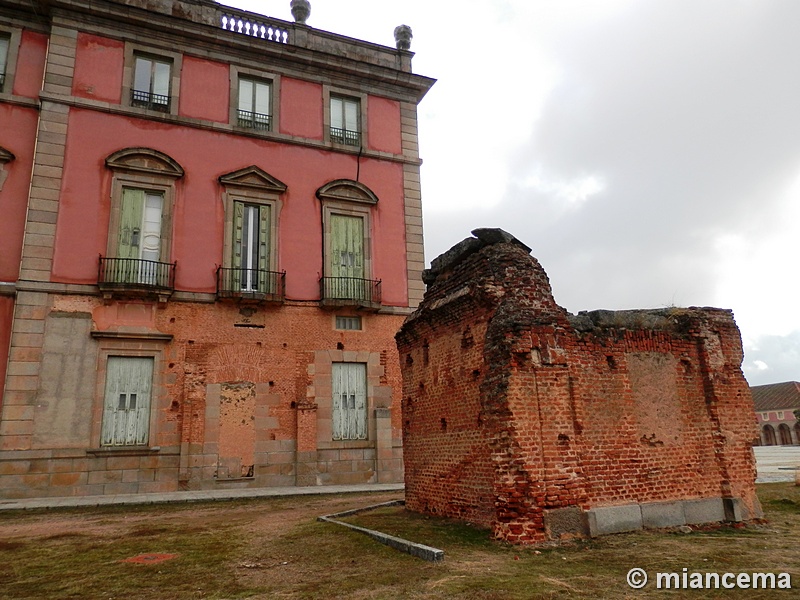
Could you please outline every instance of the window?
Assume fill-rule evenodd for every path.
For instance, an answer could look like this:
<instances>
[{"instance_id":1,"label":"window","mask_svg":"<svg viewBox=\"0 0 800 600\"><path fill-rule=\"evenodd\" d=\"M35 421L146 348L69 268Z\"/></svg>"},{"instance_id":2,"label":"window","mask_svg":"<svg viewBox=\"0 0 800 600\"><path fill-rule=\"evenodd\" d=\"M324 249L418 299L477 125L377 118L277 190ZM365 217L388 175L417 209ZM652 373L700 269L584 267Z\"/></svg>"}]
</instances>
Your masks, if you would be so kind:
<instances>
[{"instance_id":1,"label":"window","mask_svg":"<svg viewBox=\"0 0 800 600\"><path fill-rule=\"evenodd\" d=\"M271 84L263 81L243 78L239 79L238 100L237 126L269 131L271 127Z\"/></svg>"},{"instance_id":2,"label":"window","mask_svg":"<svg viewBox=\"0 0 800 600\"><path fill-rule=\"evenodd\" d=\"M265 300L282 301L284 293L284 273L277 271L277 247L276 238L280 196L286 189L286 185L254 165L220 177L219 181L224 186L223 199L226 216L223 255L223 266L218 267L217 296L240 296L244 294L256 294Z\"/></svg>"},{"instance_id":3,"label":"window","mask_svg":"<svg viewBox=\"0 0 800 600\"><path fill-rule=\"evenodd\" d=\"M101 439L101 446L142 446L148 443L154 360L152 357L131 357L109 356L107 364Z\"/></svg>"},{"instance_id":4,"label":"window","mask_svg":"<svg viewBox=\"0 0 800 600\"><path fill-rule=\"evenodd\" d=\"M356 330L358 331L362 330L362 324L361 317L357 316L335 316L335 328L338 330Z\"/></svg>"},{"instance_id":5,"label":"window","mask_svg":"<svg viewBox=\"0 0 800 600\"><path fill-rule=\"evenodd\" d=\"M0 91L3 91L6 76L10 42L10 37L6 35L0 34Z\"/></svg>"},{"instance_id":6,"label":"window","mask_svg":"<svg viewBox=\"0 0 800 600\"><path fill-rule=\"evenodd\" d=\"M267 281L266 272L270 270L269 256L270 212L270 205L251 204L235 200L234 205L233 262L232 266L234 270L233 276L237 289L247 292L259 292L266 293Z\"/></svg>"},{"instance_id":7,"label":"window","mask_svg":"<svg viewBox=\"0 0 800 600\"><path fill-rule=\"evenodd\" d=\"M359 99L330 95L330 140L338 143L353 146L361 146L360 109L360 103Z\"/></svg>"},{"instance_id":8,"label":"window","mask_svg":"<svg viewBox=\"0 0 800 600\"><path fill-rule=\"evenodd\" d=\"M170 112L170 99L171 61L165 59L136 55L134 62L134 69L133 84L131 92L131 105L143 107L162 112Z\"/></svg>"},{"instance_id":9,"label":"window","mask_svg":"<svg viewBox=\"0 0 800 600\"><path fill-rule=\"evenodd\" d=\"M154 285L158 282L158 264L160 260L161 244L162 215L165 193L132 188L123 188L121 206L120 225L116 258L124 260L119 263L118 281L129 283L138 283Z\"/></svg>"},{"instance_id":10,"label":"window","mask_svg":"<svg viewBox=\"0 0 800 600\"><path fill-rule=\"evenodd\" d=\"M144 148L129 148L114 153L106 159L106 164L114 173L111 192L111 210L107 254L101 258L98 284L105 289L155 288L160 295L162 290L172 290L174 282L174 263L169 263L170 251L171 209L174 196L175 181L183 175L183 169L170 157L155 150Z\"/></svg>"},{"instance_id":11,"label":"window","mask_svg":"<svg viewBox=\"0 0 800 600\"><path fill-rule=\"evenodd\" d=\"M321 282L321 300L328 305L355 305L367 308L380 308L380 281L372 279L372 265L370 249L371 210L378 200L374 193L361 183L348 180L335 180L317 190L317 196L323 203L323 226L325 249L324 273Z\"/></svg>"},{"instance_id":12,"label":"window","mask_svg":"<svg viewBox=\"0 0 800 600\"><path fill-rule=\"evenodd\" d=\"M333 440L363 440L367 438L367 406L366 383L366 363L332 363L333 424Z\"/></svg>"}]
</instances>

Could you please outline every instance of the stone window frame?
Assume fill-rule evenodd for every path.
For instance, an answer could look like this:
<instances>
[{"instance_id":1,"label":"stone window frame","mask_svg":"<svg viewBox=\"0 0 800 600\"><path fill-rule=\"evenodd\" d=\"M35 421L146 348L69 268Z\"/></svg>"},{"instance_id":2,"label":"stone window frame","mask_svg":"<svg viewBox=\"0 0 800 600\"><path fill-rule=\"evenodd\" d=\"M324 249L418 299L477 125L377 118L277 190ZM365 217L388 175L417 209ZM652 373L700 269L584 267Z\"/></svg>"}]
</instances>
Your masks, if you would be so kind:
<instances>
[{"instance_id":1,"label":"stone window frame","mask_svg":"<svg viewBox=\"0 0 800 600\"><path fill-rule=\"evenodd\" d=\"M21 29L0 24L0 37L8 38L8 50L6 60L4 67L4 80L2 85L0 85L0 95L12 95L14 84L19 50L21 42Z\"/></svg>"},{"instance_id":2,"label":"stone window frame","mask_svg":"<svg viewBox=\"0 0 800 600\"><path fill-rule=\"evenodd\" d=\"M183 53L171 51L131 42L125 42L122 90L121 104L132 109L154 114L160 114L179 115L180 86L180 76L182 69L182 63ZM169 111L165 112L154 111L143 107L132 105L131 100L131 92L134 79L135 61L138 56L171 62L169 96L170 100Z\"/></svg>"},{"instance_id":3,"label":"stone window frame","mask_svg":"<svg viewBox=\"0 0 800 600\"><path fill-rule=\"evenodd\" d=\"M106 257L116 257L119 240L123 190L127 188L144 190L163 194L161 232L159 262L170 262L172 239L172 216L176 195L176 182L184 173L182 167L168 155L149 148L127 148L111 154L106 160L106 167L113 172L110 193L110 211Z\"/></svg>"},{"instance_id":4,"label":"stone window frame","mask_svg":"<svg viewBox=\"0 0 800 600\"><path fill-rule=\"evenodd\" d=\"M15 155L4 147L0 146L0 192L2 191L3 185L8 176L9 172L6 168L6 164L15 160Z\"/></svg>"},{"instance_id":5,"label":"stone window frame","mask_svg":"<svg viewBox=\"0 0 800 600\"><path fill-rule=\"evenodd\" d=\"M269 134L279 131L280 115L280 98L281 78L280 74L240 66L231 64L230 69L230 90L229 113L229 123L238 130L264 134ZM270 130L260 130L238 126L239 82L241 78L267 83L271 86L270 95Z\"/></svg>"},{"instance_id":6,"label":"stone window frame","mask_svg":"<svg viewBox=\"0 0 800 600\"><path fill-rule=\"evenodd\" d=\"M352 149L361 148L367 148L368 134L367 106L368 94L333 86L327 84L323 84L323 141L337 148L348 148ZM330 134L331 124L331 96L352 99L359 101L359 125L360 145L356 146L340 143L332 139Z\"/></svg>"},{"instance_id":7,"label":"stone window frame","mask_svg":"<svg viewBox=\"0 0 800 600\"><path fill-rule=\"evenodd\" d=\"M257 166L253 165L219 177L219 182L222 188L221 195L224 212L224 224L222 265L226 268L231 268L233 263L234 205L236 201L270 207L270 238L268 270L274 272L279 271L280 262L278 250L279 220L283 203L282 196L288 188L285 184Z\"/></svg>"},{"instance_id":8,"label":"stone window frame","mask_svg":"<svg viewBox=\"0 0 800 600\"><path fill-rule=\"evenodd\" d=\"M332 239L331 230L331 219L332 215L338 215L362 218L364 230L364 279L374 280L373 264L372 231L373 231L372 214L375 206L378 202L377 196L364 184L352 180L340 179L329 182L318 189L316 195L322 205L323 249L323 277L331 277L332 267L330 260Z\"/></svg>"},{"instance_id":9,"label":"stone window frame","mask_svg":"<svg viewBox=\"0 0 800 600\"><path fill-rule=\"evenodd\" d=\"M332 449L350 449L375 448L377 443L377 425L376 410L382 408L390 408L382 405L377 390L381 387L380 366L380 352L333 350L315 351L313 386L315 396L313 400L316 406L317 430L317 450ZM366 383L367 405L367 438L363 440L333 440L333 404L332 395L333 387L332 374L334 362L339 363L365 363L367 379ZM391 392L387 395L391 399Z\"/></svg>"},{"instance_id":10,"label":"stone window frame","mask_svg":"<svg viewBox=\"0 0 800 600\"><path fill-rule=\"evenodd\" d=\"M91 337L99 338L98 358L96 371L97 375L95 386L95 399L92 415L91 435L92 451L112 454L145 452L150 453L160 450L160 446L156 442L164 429L160 427L159 415L163 415L169 408L170 399L164 384L163 374L168 366L164 343L169 340L156 337L148 340L146 336L127 339L122 335L109 334L107 338L104 332L98 332ZM153 358L153 378L151 390L148 436L148 444L140 446L106 446L102 444L102 426L105 407L105 394L108 357L137 358Z\"/></svg>"}]
</instances>

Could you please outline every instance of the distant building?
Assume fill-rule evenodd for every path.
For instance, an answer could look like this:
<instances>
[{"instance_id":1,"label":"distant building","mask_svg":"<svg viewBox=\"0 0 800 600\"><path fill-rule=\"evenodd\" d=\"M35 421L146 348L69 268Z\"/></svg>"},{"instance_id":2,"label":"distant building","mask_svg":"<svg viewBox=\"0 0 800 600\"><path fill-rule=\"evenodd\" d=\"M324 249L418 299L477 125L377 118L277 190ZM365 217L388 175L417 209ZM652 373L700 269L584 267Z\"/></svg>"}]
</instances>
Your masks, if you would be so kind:
<instances>
[{"instance_id":1,"label":"distant building","mask_svg":"<svg viewBox=\"0 0 800 600\"><path fill-rule=\"evenodd\" d=\"M293 0L294 23L225 7L210 0L0 0L0 383L0 496L11 498L297 485L402 481L400 373L393 335L422 297L423 250L416 109L434 80L412 73L408 27L395 30L397 49L313 29L305 24L308 2Z\"/></svg>"},{"instance_id":2,"label":"distant building","mask_svg":"<svg viewBox=\"0 0 800 600\"><path fill-rule=\"evenodd\" d=\"M750 386L760 429L760 445L764 446L787 445L800 445L800 422L793 411L800 410L800 383L792 381L758 386Z\"/></svg>"}]
</instances>

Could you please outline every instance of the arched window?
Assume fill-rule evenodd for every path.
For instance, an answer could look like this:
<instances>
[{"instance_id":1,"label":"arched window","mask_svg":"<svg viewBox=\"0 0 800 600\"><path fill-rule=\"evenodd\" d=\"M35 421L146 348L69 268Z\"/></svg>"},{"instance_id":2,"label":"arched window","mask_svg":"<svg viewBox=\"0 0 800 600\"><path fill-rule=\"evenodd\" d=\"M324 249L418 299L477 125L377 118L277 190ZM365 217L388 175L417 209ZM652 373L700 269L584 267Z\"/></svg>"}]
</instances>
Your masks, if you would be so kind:
<instances>
[{"instance_id":1,"label":"arched window","mask_svg":"<svg viewBox=\"0 0 800 600\"><path fill-rule=\"evenodd\" d=\"M800 446L800 420L795 423L794 428L796 444Z\"/></svg>"},{"instance_id":2,"label":"arched window","mask_svg":"<svg viewBox=\"0 0 800 600\"><path fill-rule=\"evenodd\" d=\"M783 423L779 425L778 431L780 438L780 445L792 445L792 440L790 428L787 424Z\"/></svg>"},{"instance_id":3,"label":"arched window","mask_svg":"<svg viewBox=\"0 0 800 600\"><path fill-rule=\"evenodd\" d=\"M777 445L776 436L775 431L772 425L767 424L762 427L762 439L763 445L768 446L773 446Z\"/></svg>"}]
</instances>

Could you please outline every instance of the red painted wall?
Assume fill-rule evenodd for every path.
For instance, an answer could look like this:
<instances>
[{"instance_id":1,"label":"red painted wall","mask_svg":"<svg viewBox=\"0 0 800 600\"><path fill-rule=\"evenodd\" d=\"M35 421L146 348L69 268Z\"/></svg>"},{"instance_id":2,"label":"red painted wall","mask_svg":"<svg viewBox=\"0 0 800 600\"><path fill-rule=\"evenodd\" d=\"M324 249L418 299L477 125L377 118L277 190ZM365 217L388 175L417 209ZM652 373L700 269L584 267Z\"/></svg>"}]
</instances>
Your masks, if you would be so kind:
<instances>
[{"instance_id":1,"label":"red painted wall","mask_svg":"<svg viewBox=\"0 0 800 600\"><path fill-rule=\"evenodd\" d=\"M184 168L186 175L178 181L173 215L172 260L177 260L176 290L215 292L215 267L222 263L224 210L218 176L255 164L287 184L278 225L279 268L287 271L287 298L313 300L319 297L318 278L322 271L322 244L321 205L314 192L330 180L356 177L356 157L270 141L159 123L72 108L69 119L67 149L56 236L52 280L67 283L96 283L98 254L106 254L110 201L111 172L103 166L106 156L125 147L149 147L168 154ZM402 164L361 159L360 181L372 189L380 200L373 212L373 278L382 279L383 303L389 305L407 305ZM99 130L115 132L114 136L96 136Z\"/></svg>"},{"instance_id":2,"label":"red painted wall","mask_svg":"<svg viewBox=\"0 0 800 600\"><path fill-rule=\"evenodd\" d=\"M369 96L367 113L368 123L368 142L371 149L398 154L402 154L401 137L401 119L399 102L376 96Z\"/></svg>"},{"instance_id":3,"label":"red painted wall","mask_svg":"<svg viewBox=\"0 0 800 600\"><path fill-rule=\"evenodd\" d=\"M83 33L79 33L77 39L76 58L73 82L73 95L119 104L121 97L122 79L124 59L124 42Z\"/></svg>"},{"instance_id":4,"label":"red painted wall","mask_svg":"<svg viewBox=\"0 0 800 600\"><path fill-rule=\"evenodd\" d=\"M285 77L281 77L280 104L281 109L279 131L285 134L319 140L323 139L323 124L322 85Z\"/></svg>"},{"instance_id":5,"label":"red painted wall","mask_svg":"<svg viewBox=\"0 0 800 600\"><path fill-rule=\"evenodd\" d=\"M38 120L38 113L35 109L2 103L0 110L0 145L14 154L16 158L5 165L4 171L8 173L0 194L0 261L0 281L13 282L18 277L24 231L35 139Z\"/></svg>"},{"instance_id":6,"label":"red painted wall","mask_svg":"<svg viewBox=\"0 0 800 600\"><path fill-rule=\"evenodd\" d=\"M13 93L15 95L37 98L42 84L48 40L46 35L25 30L22 33L16 68Z\"/></svg>"},{"instance_id":7,"label":"red painted wall","mask_svg":"<svg viewBox=\"0 0 800 600\"><path fill-rule=\"evenodd\" d=\"M230 69L226 64L200 59L184 55L182 63L180 99L179 113L184 116L226 123L229 119L230 85Z\"/></svg>"}]
</instances>

